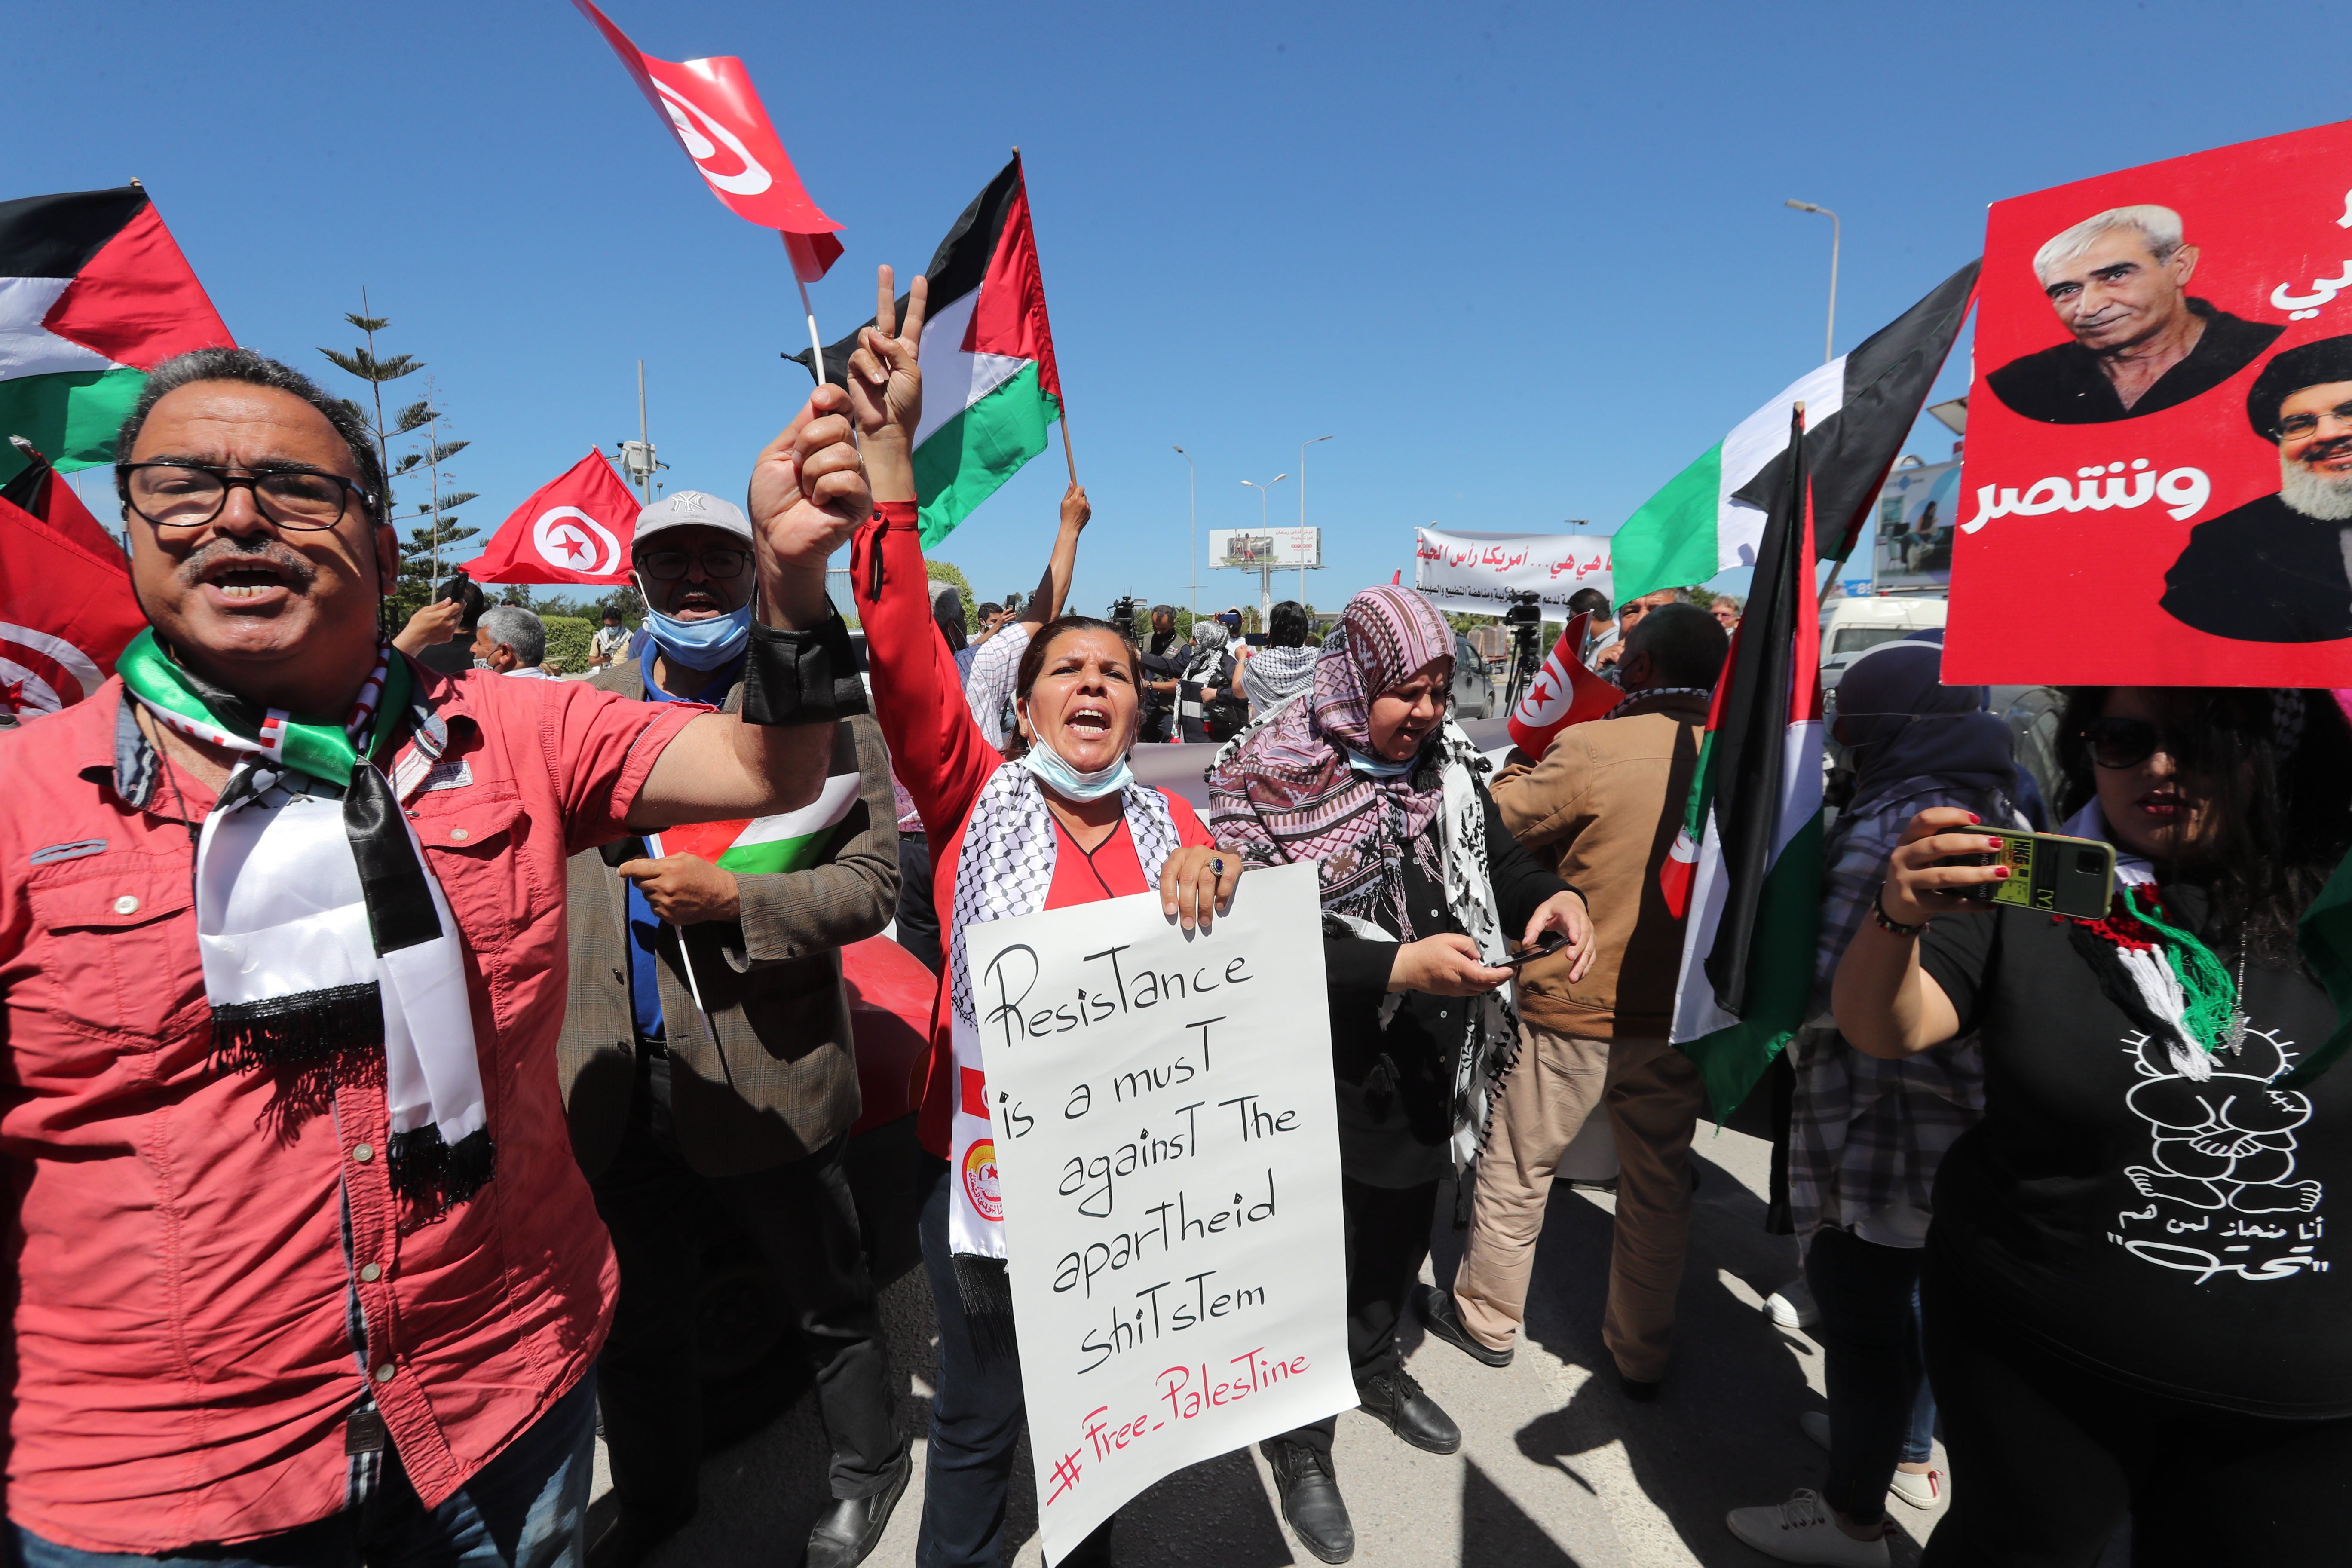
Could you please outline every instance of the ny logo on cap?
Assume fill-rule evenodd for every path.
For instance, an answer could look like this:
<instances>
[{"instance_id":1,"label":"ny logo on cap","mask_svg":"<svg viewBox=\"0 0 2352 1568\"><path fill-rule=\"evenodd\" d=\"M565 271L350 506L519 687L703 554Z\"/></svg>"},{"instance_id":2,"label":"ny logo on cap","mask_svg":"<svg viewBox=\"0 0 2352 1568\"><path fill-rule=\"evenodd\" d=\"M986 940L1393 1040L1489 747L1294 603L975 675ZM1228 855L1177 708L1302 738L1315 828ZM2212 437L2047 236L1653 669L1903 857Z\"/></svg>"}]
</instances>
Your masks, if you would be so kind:
<instances>
[{"instance_id":1,"label":"ny logo on cap","mask_svg":"<svg viewBox=\"0 0 2352 1568\"><path fill-rule=\"evenodd\" d=\"M700 492L686 491L675 494L671 499L674 510L681 511L700 512L706 510L705 502L706 499Z\"/></svg>"}]
</instances>

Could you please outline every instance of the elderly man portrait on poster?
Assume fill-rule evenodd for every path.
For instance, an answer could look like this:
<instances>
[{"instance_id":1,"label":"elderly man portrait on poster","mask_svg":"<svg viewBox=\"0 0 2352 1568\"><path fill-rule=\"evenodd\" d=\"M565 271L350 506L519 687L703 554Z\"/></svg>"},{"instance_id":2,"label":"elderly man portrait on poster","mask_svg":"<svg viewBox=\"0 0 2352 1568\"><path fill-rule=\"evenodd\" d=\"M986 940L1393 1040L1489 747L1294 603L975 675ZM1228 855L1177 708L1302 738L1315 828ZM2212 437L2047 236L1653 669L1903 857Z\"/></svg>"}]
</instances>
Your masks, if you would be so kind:
<instances>
[{"instance_id":1,"label":"elderly man portrait on poster","mask_svg":"<svg viewBox=\"0 0 2352 1568\"><path fill-rule=\"evenodd\" d=\"M1986 377L1988 385L2010 409L2025 417L2054 424L2098 424L2128 419L2174 407L2218 385L2250 363L2279 336L2281 326L2244 321L2186 292L2200 256L2198 247L2185 242L2181 216L2168 206L2137 205L2113 208L2079 222L2047 241L2033 258L2035 277L2070 337L2069 341L2012 361Z\"/></svg>"},{"instance_id":2,"label":"elderly man portrait on poster","mask_svg":"<svg viewBox=\"0 0 2352 1568\"><path fill-rule=\"evenodd\" d=\"M2274 356L2256 379L2248 395L2248 416L2256 432L2280 448L2281 488L2199 525L2167 574L2162 609L2195 628L2241 641L2280 643L2320 642L2352 637L2352 337L2337 336L2304 344Z\"/></svg>"}]
</instances>

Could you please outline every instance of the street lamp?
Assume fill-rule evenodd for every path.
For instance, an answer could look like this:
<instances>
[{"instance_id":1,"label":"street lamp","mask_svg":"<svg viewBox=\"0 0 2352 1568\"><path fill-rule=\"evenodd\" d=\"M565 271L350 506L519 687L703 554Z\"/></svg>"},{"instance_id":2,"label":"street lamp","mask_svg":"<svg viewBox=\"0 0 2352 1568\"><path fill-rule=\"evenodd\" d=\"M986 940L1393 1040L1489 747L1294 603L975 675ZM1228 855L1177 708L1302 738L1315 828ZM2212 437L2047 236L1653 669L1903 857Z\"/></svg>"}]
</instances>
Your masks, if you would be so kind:
<instances>
[{"instance_id":1,"label":"street lamp","mask_svg":"<svg viewBox=\"0 0 2352 1568\"><path fill-rule=\"evenodd\" d=\"M1245 486L1257 489L1261 491L1262 534L1268 531L1266 500L1272 484L1281 482L1287 478L1286 474L1277 474L1275 479L1262 484L1245 479L1240 481ZM1270 561L1261 571L1261 611L1262 620L1271 613L1271 565Z\"/></svg>"},{"instance_id":2,"label":"street lamp","mask_svg":"<svg viewBox=\"0 0 2352 1568\"><path fill-rule=\"evenodd\" d=\"M1191 522L1188 531L1188 570L1191 575L1191 601L1188 607L1192 616L1197 620L1197 470L1189 454L1179 445L1171 448L1188 463L1191 513Z\"/></svg>"},{"instance_id":3,"label":"street lamp","mask_svg":"<svg viewBox=\"0 0 2352 1568\"><path fill-rule=\"evenodd\" d=\"M1320 437L1317 437L1302 444L1301 452L1300 525L1302 548L1304 543L1304 531L1307 525L1306 498L1307 483L1307 449L1313 445L1334 438L1329 435ZM1300 575L1299 603L1304 610L1307 588L1306 563L1303 557L1299 566Z\"/></svg>"},{"instance_id":4,"label":"street lamp","mask_svg":"<svg viewBox=\"0 0 2352 1568\"><path fill-rule=\"evenodd\" d=\"M1833 224L1832 268L1830 278L1828 326L1825 340L1824 364L1833 360L1834 319L1838 267L1842 226L1837 214L1818 205L1790 199L1784 204L1788 206L1800 211L1831 216Z\"/></svg>"}]
</instances>

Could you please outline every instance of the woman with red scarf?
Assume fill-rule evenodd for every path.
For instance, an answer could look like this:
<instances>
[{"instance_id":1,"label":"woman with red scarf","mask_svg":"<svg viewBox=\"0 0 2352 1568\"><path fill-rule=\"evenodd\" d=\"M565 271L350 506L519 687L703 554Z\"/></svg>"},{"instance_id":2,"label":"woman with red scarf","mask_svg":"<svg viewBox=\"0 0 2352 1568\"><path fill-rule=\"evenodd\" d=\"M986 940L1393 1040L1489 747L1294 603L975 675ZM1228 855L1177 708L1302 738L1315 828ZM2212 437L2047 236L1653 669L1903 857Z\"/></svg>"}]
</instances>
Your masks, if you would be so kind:
<instances>
[{"instance_id":1,"label":"woman with red scarf","mask_svg":"<svg viewBox=\"0 0 2352 1568\"><path fill-rule=\"evenodd\" d=\"M999 753L972 720L953 656L932 621L919 538L910 437L920 418L919 341L927 283L915 278L904 331L897 331L890 268L880 268L877 321L850 361L848 383L876 511L853 539L851 578L867 641L875 710L900 779L916 802L933 849L933 889L947 952L918 1131L934 1164L919 1228L940 1331L940 1379L933 1404L918 1564L922 1568L993 1568L1000 1562L1007 1489L1024 1414L1013 1338L1003 1217L963 932L972 923L1159 889L1167 913L1190 930L1229 907L1242 867L1240 856L1215 852L1206 829L1184 801L1134 782L1126 759L1139 729L1139 657L1131 640L1107 621L1064 616L1037 629L1021 660L1014 688L1018 732ZM1109 1523L1063 1561L1079 1565L1109 1562Z\"/></svg>"}]
</instances>

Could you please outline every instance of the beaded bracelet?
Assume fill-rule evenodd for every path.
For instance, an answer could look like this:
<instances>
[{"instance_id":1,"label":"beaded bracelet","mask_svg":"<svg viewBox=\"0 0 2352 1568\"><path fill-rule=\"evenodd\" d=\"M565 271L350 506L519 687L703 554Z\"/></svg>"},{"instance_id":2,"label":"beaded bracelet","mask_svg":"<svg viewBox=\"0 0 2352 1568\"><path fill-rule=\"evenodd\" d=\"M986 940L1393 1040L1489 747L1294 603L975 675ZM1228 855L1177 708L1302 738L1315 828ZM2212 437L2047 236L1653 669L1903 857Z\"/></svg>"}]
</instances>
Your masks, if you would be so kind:
<instances>
[{"instance_id":1,"label":"beaded bracelet","mask_svg":"<svg viewBox=\"0 0 2352 1568\"><path fill-rule=\"evenodd\" d=\"M1871 910L1874 920L1880 928L1901 938L1914 939L1921 935L1931 921L1924 921L1916 924L1906 924L1895 921L1885 912L1882 902L1885 883L1883 879L1880 888L1874 895Z\"/></svg>"}]
</instances>

